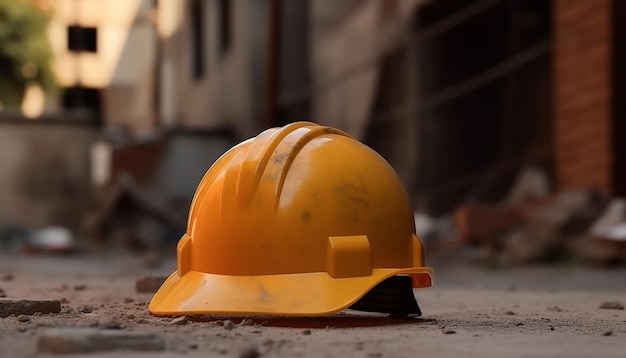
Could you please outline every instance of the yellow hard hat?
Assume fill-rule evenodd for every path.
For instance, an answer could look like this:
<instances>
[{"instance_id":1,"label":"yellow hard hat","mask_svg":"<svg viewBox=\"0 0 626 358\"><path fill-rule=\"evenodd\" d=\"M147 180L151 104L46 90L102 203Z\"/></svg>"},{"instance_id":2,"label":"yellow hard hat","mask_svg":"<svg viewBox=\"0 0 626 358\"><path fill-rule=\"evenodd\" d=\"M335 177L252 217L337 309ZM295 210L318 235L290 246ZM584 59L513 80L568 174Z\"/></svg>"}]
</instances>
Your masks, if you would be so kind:
<instances>
[{"instance_id":1,"label":"yellow hard hat","mask_svg":"<svg viewBox=\"0 0 626 358\"><path fill-rule=\"evenodd\" d=\"M432 283L432 269L424 267L424 245L415 232L414 218L408 197L399 178L391 166L374 151L342 131L308 122L296 122L281 128L272 128L232 148L216 161L201 180L191 206L187 231L177 245L177 271L170 276L154 296L148 309L155 315L215 314L243 314L311 316L333 313L349 307L361 307L365 310L377 310L375 298L371 303L359 301L377 286L395 277L401 282L408 282L408 289L415 307L404 310L408 313L420 313L410 287L429 287ZM379 311L395 313L393 309Z\"/></svg>"}]
</instances>

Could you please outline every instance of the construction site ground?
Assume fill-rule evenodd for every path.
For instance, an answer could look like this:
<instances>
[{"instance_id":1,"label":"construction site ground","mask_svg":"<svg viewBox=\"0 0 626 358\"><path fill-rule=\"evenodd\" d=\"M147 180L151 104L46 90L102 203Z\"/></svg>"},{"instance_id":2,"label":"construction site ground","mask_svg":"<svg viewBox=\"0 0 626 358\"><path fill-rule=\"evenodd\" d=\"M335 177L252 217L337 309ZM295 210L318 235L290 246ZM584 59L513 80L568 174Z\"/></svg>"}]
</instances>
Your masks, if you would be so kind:
<instances>
[{"instance_id":1,"label":"construction site ground","mask_svg":"<svg viewBox=\"0 0 626 358\"><path fill-rule=\"evenodd\" d=\"M31 357L48 355L37 346L40 338L52 329L68 327L87 330L100 327L128 332L145 332L154 334L164 342L164 350L106 351L70 355L76 357L254 357L526 357L626 357L626 311L617 305L610 309L599 308L605 302L626 302L626 269L594 269L578 266L521 267L496 269L478 266L458 266L436 267L434 288L415 290L423 314L421 318L398 318L347 311L327 317L304 318L240 317L201 317L175 321L174 317L156 317L149 314L147 306L152 294L136 293L135 281L145 276L170 274L175 266L175 260L167 260L156 268L146 268L142 261L130 256L103 254L99 256L0 256L0 287L9 298L57 299L62 301L61 313L23 316L13 315L0 319L0 357ZM302 287L314 291L316 287Z\"/></svg>"}]
</instances>

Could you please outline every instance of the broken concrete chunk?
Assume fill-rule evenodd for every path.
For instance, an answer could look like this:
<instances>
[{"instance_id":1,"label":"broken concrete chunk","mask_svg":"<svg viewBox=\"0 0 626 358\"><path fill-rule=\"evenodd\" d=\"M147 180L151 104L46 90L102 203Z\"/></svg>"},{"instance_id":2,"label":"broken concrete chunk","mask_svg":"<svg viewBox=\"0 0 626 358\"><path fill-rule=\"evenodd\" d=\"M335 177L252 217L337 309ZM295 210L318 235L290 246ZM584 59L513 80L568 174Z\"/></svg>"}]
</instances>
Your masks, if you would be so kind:
<instances>
[{"instance_id":1,"label":"broken concrete chunk","mask_svg":"<svg viewBox=\"0 0 626 358\"><path fill-rule=\"evenodd\" d=\"M148 276L143 278L136 281L135 283L136 291L139 293L154 293L157 291L167 278L162 276Z\"/></svg>"},{"instance_id":2,"label":"broken concrete chunk","mask_svg":"<svg viewBox=\"0 0 626 358\"><path fill-rule=\"evenodd\" d=\"M29 316L25 315L19 315L17 318L18 321L21 322L29 322L31 320Z\"/></svg>"},{"instance_id":3,"label":"broken concrete chunk","mask_svg":"<svg viewBox=\"0 0 626 358\"><path fill-rule=\"evenodd\" d=\"M113 330L90 328L58 328L45 331L40 335L37 343L38 353L64 354L97 352L118 350L133 351L160 351L165 348L165 344L162 338L154 334L139 332L132 332L120 330Z\"/></svg>"},{"instance_id":4,"label":"broken concrete chunk","mask_svg":"<svg viewBox=\"0 0 626 358\"><path fill-rule=\"evenodd\" d=\"M608 301L602 303L599 308L602 309L625 310L625 305L622 303L618 301Z\"/></svg>"},{"instance_id":5,"label":"broken concrete chunk","mask_svg":"<svg viewBox=\"0 0 626 358\"><path fill-rule=\"evenodd\" d=\"M59 300L32 300L24 299L0 298L0 317L7 317L13 314L17 316L22 315L31 315L38 312L43 314L52 313L59 313L61 310L61 305Z\"/></svg>"}]
</instances>

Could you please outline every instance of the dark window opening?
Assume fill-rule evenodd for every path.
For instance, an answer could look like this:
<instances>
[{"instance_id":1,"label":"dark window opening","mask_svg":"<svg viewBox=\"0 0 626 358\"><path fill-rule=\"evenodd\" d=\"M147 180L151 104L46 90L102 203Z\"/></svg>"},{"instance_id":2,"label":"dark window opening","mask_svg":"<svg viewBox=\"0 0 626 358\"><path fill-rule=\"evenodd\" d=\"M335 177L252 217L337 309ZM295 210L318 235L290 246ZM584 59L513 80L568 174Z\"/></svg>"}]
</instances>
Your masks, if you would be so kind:
<instances>
[{"instance_id":1,"label":"dark window opening","mask_svg":"<svg viewBox=\"0 0 626 358\"><path fill-rule=\"evenodd\" d=\"M63 108L68 111L86 111L97 120L99 121L101 116L101 94L99 89L79 86L65 88L62 95L61 102Z\"/></svg>"},{"instance_id":2,"label":"dark window opening","mask_svg":"<svg viewBox=\"0 0 626 358\"><path fill-rule=\"evenodd\" d=\"M527 165L540 168L550 176L552 165L550 122L550 63L549 43L551 23L550 2L542 0L512 0L492 3L474 0L433 1L418 10L415 20L416 36L420 39L418 56L419 168L416 182L417 200L425 205L422 209L436 215L447 212L463 200L487 201L500 199L507 187L486 186L490 181L503 183L519 169Z\"/></svg>"},{"instance_id":3,"label":"dark window opening","mask_svg":"<svg viewBox=\"0 0 626 358\"><path fill-rule=\"evenodd\" d=\"M204 0L193 0L190 5L191 37L191 64L192 78L197 79L201 79L205 73L204 40Z\"/></svg>"},{"instance_id":4,"label":"dark window opening","mask_svg":"<svg viewBox=\"0 0 626 358\"><path fill-rule=\"evenodd\" d=\"M68 26L68 50L76 52L97 52L97 28L93 27L84 27L76 25Z\"/></svg>"},{"instance_id":5,"label":"dark window opening","mask_svg":"<svg viewBox=\"0 0 626 358\"><path fill-rule=\"evenodd\" d=\"M221 54L227 52L230 47L231 41L231 0L220 0L218 5L219 17L219 48Z\"/></svg>"}]
</instances>

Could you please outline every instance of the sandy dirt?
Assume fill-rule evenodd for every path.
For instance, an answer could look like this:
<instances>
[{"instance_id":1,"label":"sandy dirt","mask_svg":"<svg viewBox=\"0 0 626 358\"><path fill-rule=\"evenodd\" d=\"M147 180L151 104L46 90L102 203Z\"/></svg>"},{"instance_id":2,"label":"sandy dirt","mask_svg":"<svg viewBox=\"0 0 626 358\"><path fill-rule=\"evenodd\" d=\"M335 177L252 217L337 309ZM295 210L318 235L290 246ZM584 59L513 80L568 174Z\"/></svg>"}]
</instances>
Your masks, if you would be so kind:
<instances>
[{"instance_id":1,"label":"sandy dirt","mask_svg":"<svg viewBox=\"0 0 626 358\"><path fill-rule=\"evenodd\" d=\"M435 287L415 291L424 315L418 319L394 319L380 315L347 311L333 316L307 319L252 317L254 325L239 325L244 317L203 317L190 320L186 325L172 325L172 318L150 316L146 306L152 295L135 293L135 280L146 275L161 275L170 273L176 264L170 260L157 269L147 270L136 259L99 257L73 258L0 256L0 277L10 272L15 278L11 281L0 281L0 287L9 297L65 299L60 314L30 316L30 322L21 322L15 317L0 318L0 357L38 357L36 345L39 334L51 327L79 327L120 325L121 329L157 333L165 339L167 349L162 352L126 352L90 353L88 357L236 357L255 349L263 357L488 357L626 357L626 311L598 308L603 302L616 300L626 304L626 269L604 271L573 267L550 267L492 270L475 267L436 268ZM228 330L223 325L224 318L235 322L235 328Z\"/></svg>"}]
</instances>

